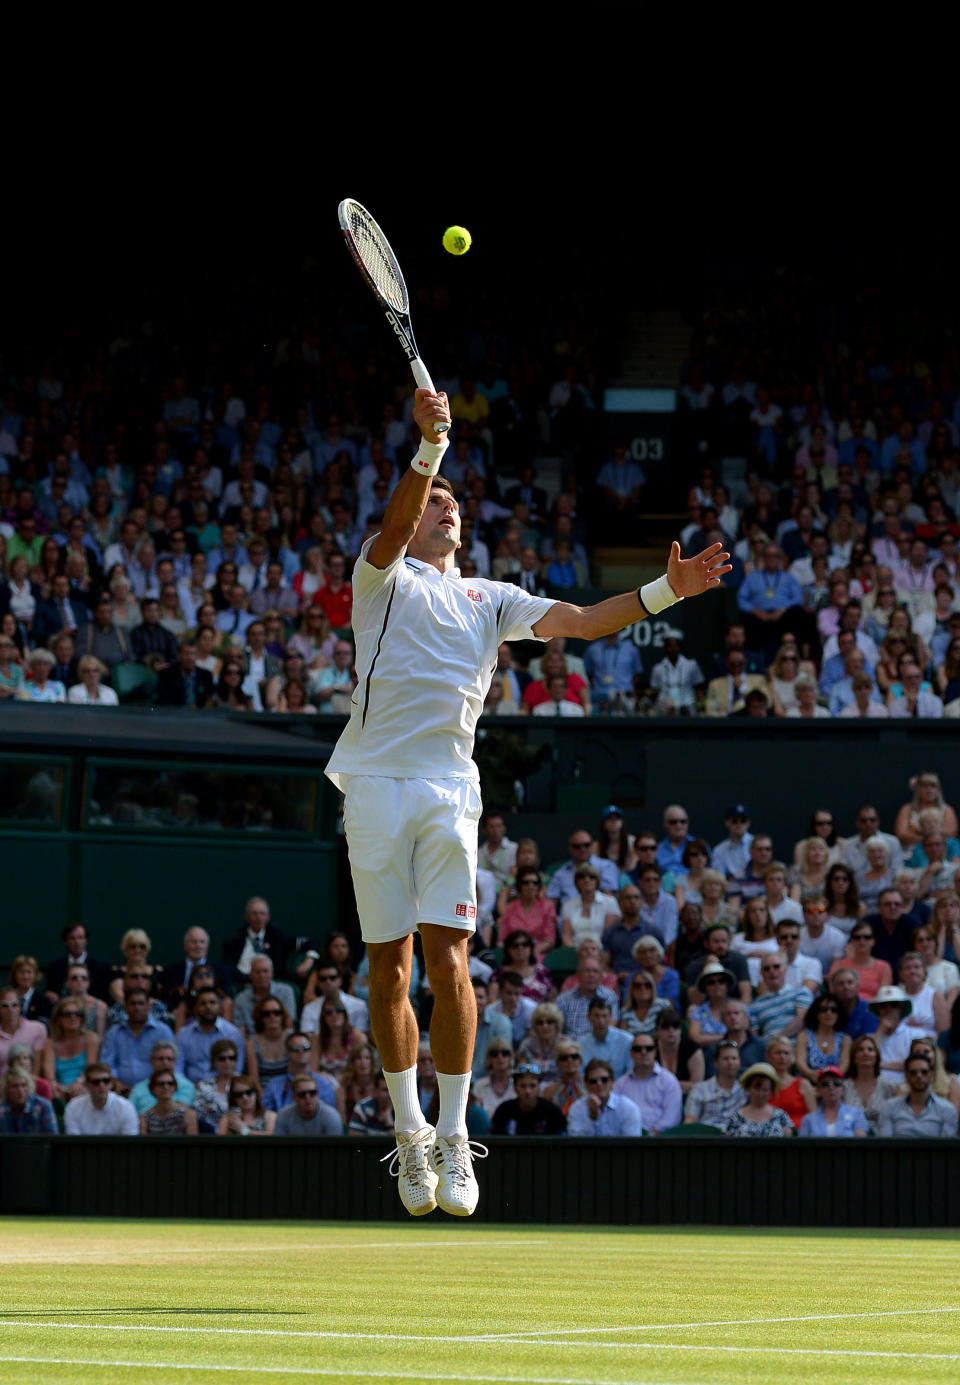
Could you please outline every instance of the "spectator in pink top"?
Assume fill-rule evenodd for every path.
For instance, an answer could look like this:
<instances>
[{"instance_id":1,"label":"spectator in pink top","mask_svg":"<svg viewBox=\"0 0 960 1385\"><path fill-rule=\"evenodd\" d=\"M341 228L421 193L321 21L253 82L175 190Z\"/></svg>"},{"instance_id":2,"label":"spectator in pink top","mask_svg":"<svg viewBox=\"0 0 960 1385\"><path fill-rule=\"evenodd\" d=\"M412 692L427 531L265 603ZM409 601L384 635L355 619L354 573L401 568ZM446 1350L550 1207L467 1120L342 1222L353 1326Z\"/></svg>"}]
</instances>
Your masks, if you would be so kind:
<instances>
[{"instance_id":1,"label":"spectator in pink top","mask_svg":"<svg viewBox=\"0 0 960 1385\"><path fill-rule=\"evenodd\" d=\"M47 1038L47 1030L41 1022L24 1019L22 1015L20 998L15 988L6 986L0 992L0 1074L7 1068L10 1049L13 1044L28 1044L36 1055L42 1054Z\"/></svg>"},{"instance_id":2,"label":"spectator in pink top","mask_svg":"<svg viewBox=\"0 0 960 1385\"><path fill-rule=\"evenodd\" d=\"M556 907L553 900L538 897L541 882L539 873L534 867L518 867L516 879L518 898L508 903L501 916L498 927L499 936L506 938L513 932L521 931L526 933L534 940L536 959L540 959L557 944L557 926Z\"/></svg>"}]
</instances>

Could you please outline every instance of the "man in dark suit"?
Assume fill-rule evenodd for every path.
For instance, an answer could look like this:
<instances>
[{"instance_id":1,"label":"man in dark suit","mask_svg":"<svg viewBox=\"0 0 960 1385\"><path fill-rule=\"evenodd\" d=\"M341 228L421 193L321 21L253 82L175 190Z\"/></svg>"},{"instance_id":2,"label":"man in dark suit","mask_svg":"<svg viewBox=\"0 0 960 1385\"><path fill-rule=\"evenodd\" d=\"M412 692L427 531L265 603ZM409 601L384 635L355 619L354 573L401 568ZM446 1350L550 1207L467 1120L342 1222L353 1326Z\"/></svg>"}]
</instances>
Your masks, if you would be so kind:
<instances>
[{"instance_id":1,"label":"man in dark suit","mask_svg":"<svg viewBox=\"0 0 960 1385\"><path fill-rule=\"evenodd\" d=\"M496 672L500 675L503 682L504 691L502 700L508 704L512 704L515 711L519 714L521 710L523 693L532 680L529 673L514 666L512 646L505 642L499 646Z\"/></svg>"},{"instance_id":2,"label":"man in dark suit","mask_svg":"<svg viewBox=\"0 0 960 1385\"><path fill-rule=\"evenodd\" d=\"M270 909L266 900L261 897L254 896L247 901L244 916L245 924L225 940L222 951L224 962L231 968L234 982L243 985L247 984L250 966L255 956L266 954L273 960L275 977L284 978L287 958L295 945L295 940L287 936L270 922Z\"/></svg>"},{"instance_id":3,"label":"man in dark suit","mask_svg":"<svg viewBox=\"0 0 960 1385\"><path fill-rule=\"evenodd\" d=\"M230 967L212 962L209 957L210 937L204 928L193 924L185 933L183 939L183 958L164 968L165 1001L171 1011L178 1005L189 986L192 973L197 967L204 966L211 968L214 972L217 984L228 994L233 991L233 973Z\"/></svg>"},{"instance_id":4,"label":"man in dark suit","mask_svg":"<svg viewBox=\"0 0 960 1385\"><path fill-rule=\"evenodd\" d=\"M89 622L90 615L89 609L86 604L72 597L69 578L65 575L59 575L53 578L51 598L38 600L33 627L34 644L45 645L54 636L64 631L74 634Z\"/></svg>"},{"instance_id":5,"label":"man in dark suit","mask_svg":"<svg viewBox=\"0 0 960 1385\"><path fill-rule=\"evenodd\" d=\"M79 681L77 670L78 659L73 635L62 633L55 640L53 644L53 653L56 661L50 672L50 681L61 681L67 689Z\"/></svg>"},{"instance_id":6,"label":"man in dark suit","mask_svg":"<svg viewBox=\"0 0 960 1385\"><path fill-rule=\"evenodd\" d=\"M541 519L546 516L548 509L548 499L545 490L535 485L535 471L533 467L527 466L522 469L519 484L511 487L506 491L504 499L506 505L512 509L518 503L527 504L532 519Z\"/></svg>"},{"instance_id":7,"label":"man in dark suit","mask_svg":"<svg viewBox=\"0 0 960 1385\"><path fill-rule=\"evenodd\" d=\"M66 949L66 955L49 962L44 968L46 991L53 1003L63 995L67 972L72 965L79 964L86 966L90 976L90 993L101 999L107 999L107 990L111 977L111 966L92 957L87 952L88 941L87 930L82 923L73 923L63 928L60 934Z\"/></svg>"},{"instance_id":8,"label":"man in dark suit","mask_svg":"<svg viewBox=\"0 0 960 1385\"><path fill-rule=\"evenodd\" d=\"M159 623L160 608L158 599L150 597L141 602L142 623L130 630L130 644L132 655L136 662L149 665L157 669L173 664L177 657L178 649L176 638L171 632Z\"/></svg>"},{"instance_id":9,"label":"man in dark suit","mask_svg":"<svg viewBox=\"0 0 960 1385\"><path fill-rule=\"evenodd\" d=\"M546 585L541 576L541 564L536 548L527 545L521 550L519 570L506 574L502 580L510 581L532 595L547 596Z\"/></svg>"},{"instance_id":10,"label":"man in dark suit","mask_svg":"<svg viewBox=\"0 0 960 1385\"><path fill-rule=\"evenodd\" d=\"M157 690L158 705L203 708L212 697L214 692L213 676L206 670L196 667L197 647L192 639L184 639L180 645L176 662L161 670L158 676Z\"/></svg>"}]
</instances>

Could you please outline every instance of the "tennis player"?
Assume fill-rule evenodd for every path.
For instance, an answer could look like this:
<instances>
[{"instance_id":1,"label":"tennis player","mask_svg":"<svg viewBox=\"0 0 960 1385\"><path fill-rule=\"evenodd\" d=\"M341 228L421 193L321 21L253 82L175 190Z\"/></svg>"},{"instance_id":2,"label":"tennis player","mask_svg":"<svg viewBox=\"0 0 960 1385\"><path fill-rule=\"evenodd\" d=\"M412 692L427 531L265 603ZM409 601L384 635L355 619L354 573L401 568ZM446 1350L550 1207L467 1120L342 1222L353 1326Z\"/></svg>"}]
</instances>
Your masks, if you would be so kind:
<instances>
[{"instance_id":1,"label":"tennis player","mask_svg":"<svg viewBox=\"0 0 960 1385\"><path fill-rule=\"evenodd\" d=\"M397 1147L390 1170L398 1174L401 1200L412 1215L428 1214L437 1205L452 1215L470 1216L479 1201L472 1159L485 1151L468 1143L465 1120L476 1026L476 1008L468 968L468 943L476 925L476 873L481 802L472 754L476 726L503 641L564 636L594 640L717 585L729 568L719 543L685 561L674 543L666 575L640 589L585 608L534 596L509 583L460 578L454 559L460 544L460 514L450 483L437 475L448 440L435 441L437 424L451 424L447 396L419 387L413 415L425 440L389 502L380 532L363 545L353 573L357 682L351 716L326 769L345 796L344 819L360 920L368 952L371 1024L396 1115ZM434 1004L429 1036L440 1090L437 1128L426 1124L417 1097L417 1022L408 998L414 932L418 928Z\"/></svg>"}]
</instances>

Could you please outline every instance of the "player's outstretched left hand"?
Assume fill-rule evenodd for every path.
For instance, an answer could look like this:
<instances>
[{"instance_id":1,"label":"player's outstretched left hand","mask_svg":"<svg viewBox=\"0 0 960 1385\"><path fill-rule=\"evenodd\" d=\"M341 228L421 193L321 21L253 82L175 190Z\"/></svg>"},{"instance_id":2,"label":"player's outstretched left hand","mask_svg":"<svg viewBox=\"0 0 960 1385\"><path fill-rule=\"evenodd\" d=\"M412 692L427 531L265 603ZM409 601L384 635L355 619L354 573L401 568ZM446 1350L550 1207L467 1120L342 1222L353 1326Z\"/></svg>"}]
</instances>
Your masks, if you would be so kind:
<instances>
[{"instance_id":1,"label":"player's outstretched left hand","mask_svg":"<svg viewBox=\"0 0 960 1385\"><path fill-rule=\"evenodd\" d=\"M670 586L678 597L687 598L698 595L713 587L719 586L721 577L732 570L732 565L728 563L729 556L720 543L715 543L693 557L686 559L681 558L680 543L673 541L667 567L667 577Z\"/></svg>"}]
</instances>

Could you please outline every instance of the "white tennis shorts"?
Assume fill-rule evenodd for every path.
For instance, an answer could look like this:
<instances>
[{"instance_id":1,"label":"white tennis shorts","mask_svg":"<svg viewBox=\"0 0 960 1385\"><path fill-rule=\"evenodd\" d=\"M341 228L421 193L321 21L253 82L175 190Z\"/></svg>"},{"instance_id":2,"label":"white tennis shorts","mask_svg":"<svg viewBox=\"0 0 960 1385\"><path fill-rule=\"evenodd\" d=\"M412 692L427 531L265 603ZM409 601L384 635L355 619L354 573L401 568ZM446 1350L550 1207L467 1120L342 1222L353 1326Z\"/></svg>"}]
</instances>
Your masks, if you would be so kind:
<instances>
[{"instance_id":1,"label":"white tennis shorts","mask_svg":"<svg viewBox=\"0 0 960 1385\"><path fill-rule=\"evenodd\" d=\"M344 820L352 875L364 941L371 943L390 942L414 932L419 923L439 924L471 932L476 931L476 879L481 796L475 784L464 778L412 779L354 775L344 778Z\"/></svg>"}]
</instances>

